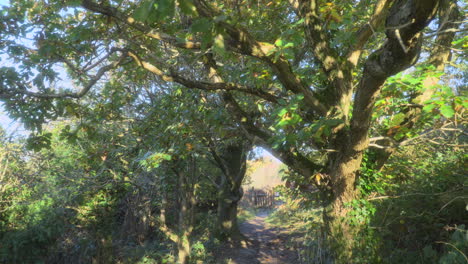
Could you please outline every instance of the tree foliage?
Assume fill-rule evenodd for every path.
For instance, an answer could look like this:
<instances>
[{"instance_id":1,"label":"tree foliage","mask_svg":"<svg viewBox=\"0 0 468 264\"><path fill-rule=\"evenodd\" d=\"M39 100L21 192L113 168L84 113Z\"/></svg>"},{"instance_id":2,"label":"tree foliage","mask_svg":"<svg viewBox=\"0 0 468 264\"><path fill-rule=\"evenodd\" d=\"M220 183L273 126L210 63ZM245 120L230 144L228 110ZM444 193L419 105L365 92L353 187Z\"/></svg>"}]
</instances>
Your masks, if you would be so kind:
<instances>
[{"instance_id":1,"label":"tree foliage","mask_svg":"<svg viewBox=\"0 0 468 264\"><path fill-rule=\"evenodd\" d=\"M76 144L85 136L96 144L87 146L88 168L102 168L96 175L119 175L119 182L134 184L143 166L148 172L163 171L156 180L183 191L176 197L159 196L162 211L172 200L180 212L196 205L191 199L203 199L202 184L208 186L205 193L217 188L218 196L230 189L233 204L239 197L239 176L245 174L245 160L234 163L232 153L246 150L253 145L265 147L286 164L300 184L319 191L330 249L345 248L335 251L335 260L345 262L351 255L351 238L361 230L350 218L362 224L374 211L363 211L365 218L356 220L354 207L366 207L365 198L374 193L388 192L391 185L382 172L400 148L424 138L437 142L430 136L449 129L464 130L466 123L466 97L463 93L466 67L465 5L459 1L443 0L383 0L361 1L272 0L206 1L202 0L80 1L36 1L22 0L12 2L1 10L0 47L5 66L0 67L0 98L10 116L23 121L34 133L28 140L28 146L37 151L54 145L54 133L42 127L44 123L64 118L75 121L61 128L60 138ZM161 225L164 230L177 229L175 242L179 251L189 251L190 245L185 242L191 235L190 210L179 215L179 229ZM439 143L464 148L465 143L462 138L460 143ZM236 158L246 159L244 153Z\"/></svg>"}]
</instances>

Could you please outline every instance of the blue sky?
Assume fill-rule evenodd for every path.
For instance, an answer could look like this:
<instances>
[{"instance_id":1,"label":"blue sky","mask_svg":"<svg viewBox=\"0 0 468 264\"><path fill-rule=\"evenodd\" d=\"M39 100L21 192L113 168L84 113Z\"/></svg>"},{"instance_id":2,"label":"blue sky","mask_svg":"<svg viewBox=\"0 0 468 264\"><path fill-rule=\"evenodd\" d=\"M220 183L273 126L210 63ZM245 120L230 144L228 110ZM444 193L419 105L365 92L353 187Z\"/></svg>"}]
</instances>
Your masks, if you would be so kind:
<instances>
[{"instance_id":1,"label":"blue sky","mask_svg":"<svg viewBox=\"0 0 468 264\"><path fill-rule=\"evenodd\" d=\"M6 116L4 112L3 111L3 107L0 106L0 126L7 130L8 133L10 133L16 130L23 130L23 129L19 123L12 120Z\"/></svg>"}]
</instances>

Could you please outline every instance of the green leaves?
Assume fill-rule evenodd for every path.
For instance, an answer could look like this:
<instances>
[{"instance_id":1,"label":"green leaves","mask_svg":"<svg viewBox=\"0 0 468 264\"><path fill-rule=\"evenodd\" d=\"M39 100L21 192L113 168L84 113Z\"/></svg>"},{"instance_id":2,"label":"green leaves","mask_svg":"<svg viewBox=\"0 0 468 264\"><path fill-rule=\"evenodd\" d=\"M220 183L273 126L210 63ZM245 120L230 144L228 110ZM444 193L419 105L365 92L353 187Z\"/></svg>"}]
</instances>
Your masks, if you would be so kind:
<instances>
[{"instance_id":1,"label":"green leaves","mask_svg":"<svg viewBox=\"0 0 468 264\"><path fill-rule=\"evenodd\" d=\"M427 104L423 107L423 111L428 112L433 112L431 111L437 107L437 105L435 104Z\"/></svg>"},{"instance_id":2,"label":"green leaves","mask_svg":"<svg viewBox=\"0 0 468 264\"><path fill-rule=\"evenodd\" d=\"M406 115L403 113L399 113L397 114L393 117L389 123L390 128L391 127L399 125L404 121Z\"/></svg>"},{"instance_id":3,"label":"green leaves","mask_svg":"<svg viewBox=\"0 0 468 264\"><path fill-rule=\"evenodd\" d=\"M465 36L461 38L452 42L452 46L453 45L457 48L461 49L465 49L468 48L468 36Z\"/></svg>"},{"instance_id":4,"label":"green leaves","mask_svg":"<svg viewBox=\"0 0 468 264\"><path fill-rule=\"evenodd\" d=\"M368 201L361 199L362 200L355 199L348 204L352 209L348 214L347 220L353 225L357 226L365 224L369 224L370 220L371 222L371 217L375 214L376 210L375 206L373 205Z\"/></svg>"},{"instance_id":5,"label":"green leaves","mask_svg":"<svg viewBox=\"0 0 468 264\"><path fill-rule=\"evenodd\" d=\"M282 47L283 45L283 41L280 37L280 39L278 39L275 41L275 45L279 47Z\"/></svg>"},{"instance_id":6,"label":"green leaves","mask_svg":"<svg viewBox=\"0 0 468 264\"><path fill-rule=\"evenodd\" d=\"M454 116L455 112L453 108L451 106L447 105L443 105L440 109L441 114L447 118L450 118Z\"/></svg>"},{"instance_id":7,"label":"green leaves","mask_svg":"<svg viewBox=\"0 0 468 264\"><path fill-rule=\"evenodd\" d=\"M140 4L135 10L133 14L133 18L138 21L150 23L161 21L167 18L173 18L175 11L175 0L143 0Z\"/></svg>"},{"instance_id":8,"label":"green leaves","mask_svg":"<svg viewBox=\"0 0 468 264\"><path fill-rule=\"evenodd\" d=\"M387 81L384 94L390 95L396 97L403 99L407 97L416 92L420 92L425 89L433 89L433 87L425 87L425 81L429 78L436 78L440 77L443 73L435 70L434 66L430 65L422 65L417 67L411 72L405 74L401 72L387 79Z\"/></svg>"},{"instance_id":9,"label":"green leaves","mask_svg":"<svg viewBox=\"0 0 468 264\"><path fill-rule=\"evenodd\" d=\"M202 49L206 49L213 44L216 51L223 53L225 52L224 44L224 40L221 32L217 32L215 25L213 21L204 17L195 19L194 20L189 30L193 33L200 33L201 37L201 43Z\"/></svg>"},{"instance_id":10,"label":"green leaves","mask_svg":"<svg viewBox=\"0 0 468 264\"><path fill-rule=\"evenodd\" d=\"M204 17L196 19L195 19L192 24L190 30L191 28L191 32L195 33L200 32L207 32L211 30L213 25L212 21Z\"/></svg>"},{"instance_id":11,"label":"green leaves","mask_svg":"<svg viewBox=\"0 0 468 264\"><path fill-rule=\"evenodd\" d=\"M276 61L281 57L279 56L283 56L288 59L292 59L294 58L294 54L292 48L296 47L294 42L289 42L282 38L278 38L274 43L275 47L271 48L268 52L267 55L273 55L273 61Z\"/></svg>"},{"instance_id":12,"label":"green leaves","mask_svg":"<svg viewBox=\"0 0 468 264\"><path fill-rule=\"evenodd\" d=\"M295 46L296 45L292 42L287 42L280 38L275 41L275 46L276 46L282 49L291 48Z\"/></svg>"},{"instance_id":13,"label":"green leaves","mask_svg":"<svg viewBox=\"0 0 468 264\"><path fill-rule=\"evenodd\" d=\"M301 97L301 99L295 100L292 101L290 105L286 106L287 107L280 108L277 114L277 122L275 125L275 127L280 129L289 126L293 126L297 124L302 121L302 119L300 115L296 113L299 107L298 105L299 101L304 97Z\"/></svg>"},{"instance_id":14,"label":"green leaves","mask_svg":"<svg viewBox=\"0 0 468 264\"><path fill-rule=\"evenodd\" d=\"M325 143L327 138L331 135L332 131L333 128L343 123L344 122L340 119L323 119L316 122L309 127L309 130L312 137L313 137L315 142L320 143Z\"/></svg>"},{"instance_id":15,"label":"green leaves","mask_svg":"<svg viewBox=\"0 0 468 264\"><path fill-rule=\"evenodd\" d=\"M50 148L51 141L52 135L51 133L43 133L43 134L32 136L30 136L27 140L26 148L36 151L39 151L44 148Z\"/></svg>"},{"instance_id":16,"label":"green leaves","mask_svg":"<svg viewBox=\"0 0 468 264\"><path fill-rule=\"evenodd\" d=\"M461 115L466 109L468 105L468 97L461 95L455 95L449 86L441 86L434 94L431 100L428 100L423 107L423 111L430 115L432 114L434 118L440 117L439 113L444 117L449 119L454 117L456 114Z\"/></svg>"},{"instance_id":17,"label":"green leaves","mask_svg":"<svg viewBox=\"0 0 468 264\"><path fill-rule=\"evenodd\" d=\"M173 0L159 0L154 4L155 12L156 10L156 15L159 20L161 20L167 17L167 18L171 18L174 16L175 8L175 1Z\"/></svg>"},{"instance_id":18,"label":"green leaves","mask_svg":"<svg viewBox=\"0 0 468 264\"><path fill-rule=\"evenodd\" d=\"M224 36L221 34L219 34L215 36L213 45L213 49L214 51L222 56L224 56L227 54L224 42Z\"/></svg>"},{"instance_id":19,"label":"green leaves","mask_svg":"<svg viewBox=\"0 0 468 264\"><path fill-rule=\"evenodd\" d=\"M142 1L135 11L134 10L133 18L139 21L146 21L146 20L153 9L154 3L154 1L146 0L147 1Z\"/></svg>"},{"instance_id":20,"label":"green leaves","mask_svg":"<svg viewBox=\"0 0 468 264\"><path fill-rule=\"evenodd\" d=\"M192 1L190 0L178 0L178 5L182 12L183 13L187 15L196 15L196 8Z\"/></svg>"},{"instance_id":21,"label":"green leaves","mask_svg":"<svg viewBox=\"0 0 468 264\"><path fill-rule=\"evenodd\" d=\"M166 153L162 152L158 152L156 153L148 153L140 160L140 164L145 167L149 170L157 168L162 164L162 162L171 160L172 156Z\"/></svg>"}]
</instances>

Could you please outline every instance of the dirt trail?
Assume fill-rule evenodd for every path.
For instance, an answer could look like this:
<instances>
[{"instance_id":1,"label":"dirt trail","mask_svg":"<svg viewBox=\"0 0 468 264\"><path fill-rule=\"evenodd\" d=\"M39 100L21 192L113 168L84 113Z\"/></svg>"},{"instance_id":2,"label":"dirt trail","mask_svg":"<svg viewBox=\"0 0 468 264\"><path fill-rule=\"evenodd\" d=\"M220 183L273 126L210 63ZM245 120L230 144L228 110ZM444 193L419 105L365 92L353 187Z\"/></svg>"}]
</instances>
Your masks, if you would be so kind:
<instances>
[{"instance_id":1,"label":"dirt trail","mask_svg":"<svg viewBox=\"0 0 468 264\"><path fill-rule=\"evenodd\" d=\"M297 255L293 250L286 248L286 240L288 237L288 230L275 227L270 227L265 221L271 211L265 210L260 210L254 218L240 224L240 229L244 236L246 236L249 242L248 243L231 248L224 248L222 256L218 259L218 263L241 264L253 264L257 263L266 264L292 264L297 263Z\"/></svg>"}]
</instances>

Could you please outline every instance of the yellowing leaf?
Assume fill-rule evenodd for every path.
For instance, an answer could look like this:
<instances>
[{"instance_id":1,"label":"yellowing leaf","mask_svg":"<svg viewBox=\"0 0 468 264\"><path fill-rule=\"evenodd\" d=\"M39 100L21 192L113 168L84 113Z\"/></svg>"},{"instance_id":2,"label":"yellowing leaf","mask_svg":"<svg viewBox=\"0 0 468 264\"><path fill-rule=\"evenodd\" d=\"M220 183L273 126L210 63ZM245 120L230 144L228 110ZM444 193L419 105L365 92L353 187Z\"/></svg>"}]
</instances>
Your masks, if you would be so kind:
<instances>
[{"instance_id":1,"label":"yellowing leaf","mask_svg":"<svg viewBox=\"0 0 468 264\"><path fill-rule=\"evenodd\" d=\"M282 46L283 45L283 41L281 39L277 39L275 42L275 45L278 46Z\"/></svg>"},{"instance_id":2,"label":"yellowing leaf","mask_svg":"<svg viewBox=\"0 0 468 264\"><path fill-rule=\"evenodd\" d=\"M320 174L316 174L315 177L316 182L319 183L320 183L321 177L321 175Z\"/></svg>"},{"instance_id":3,"label":"yellowing leaf","mask_svg":"<svg viewBox=\"0 0 468 264\"><path fill-rule=\"evenodd\" d=\"M224 50L225 48L224 42L224 38L222 34L218 34L214 39L214 42L215 46Z\"/></svg>"}]
</instances>

